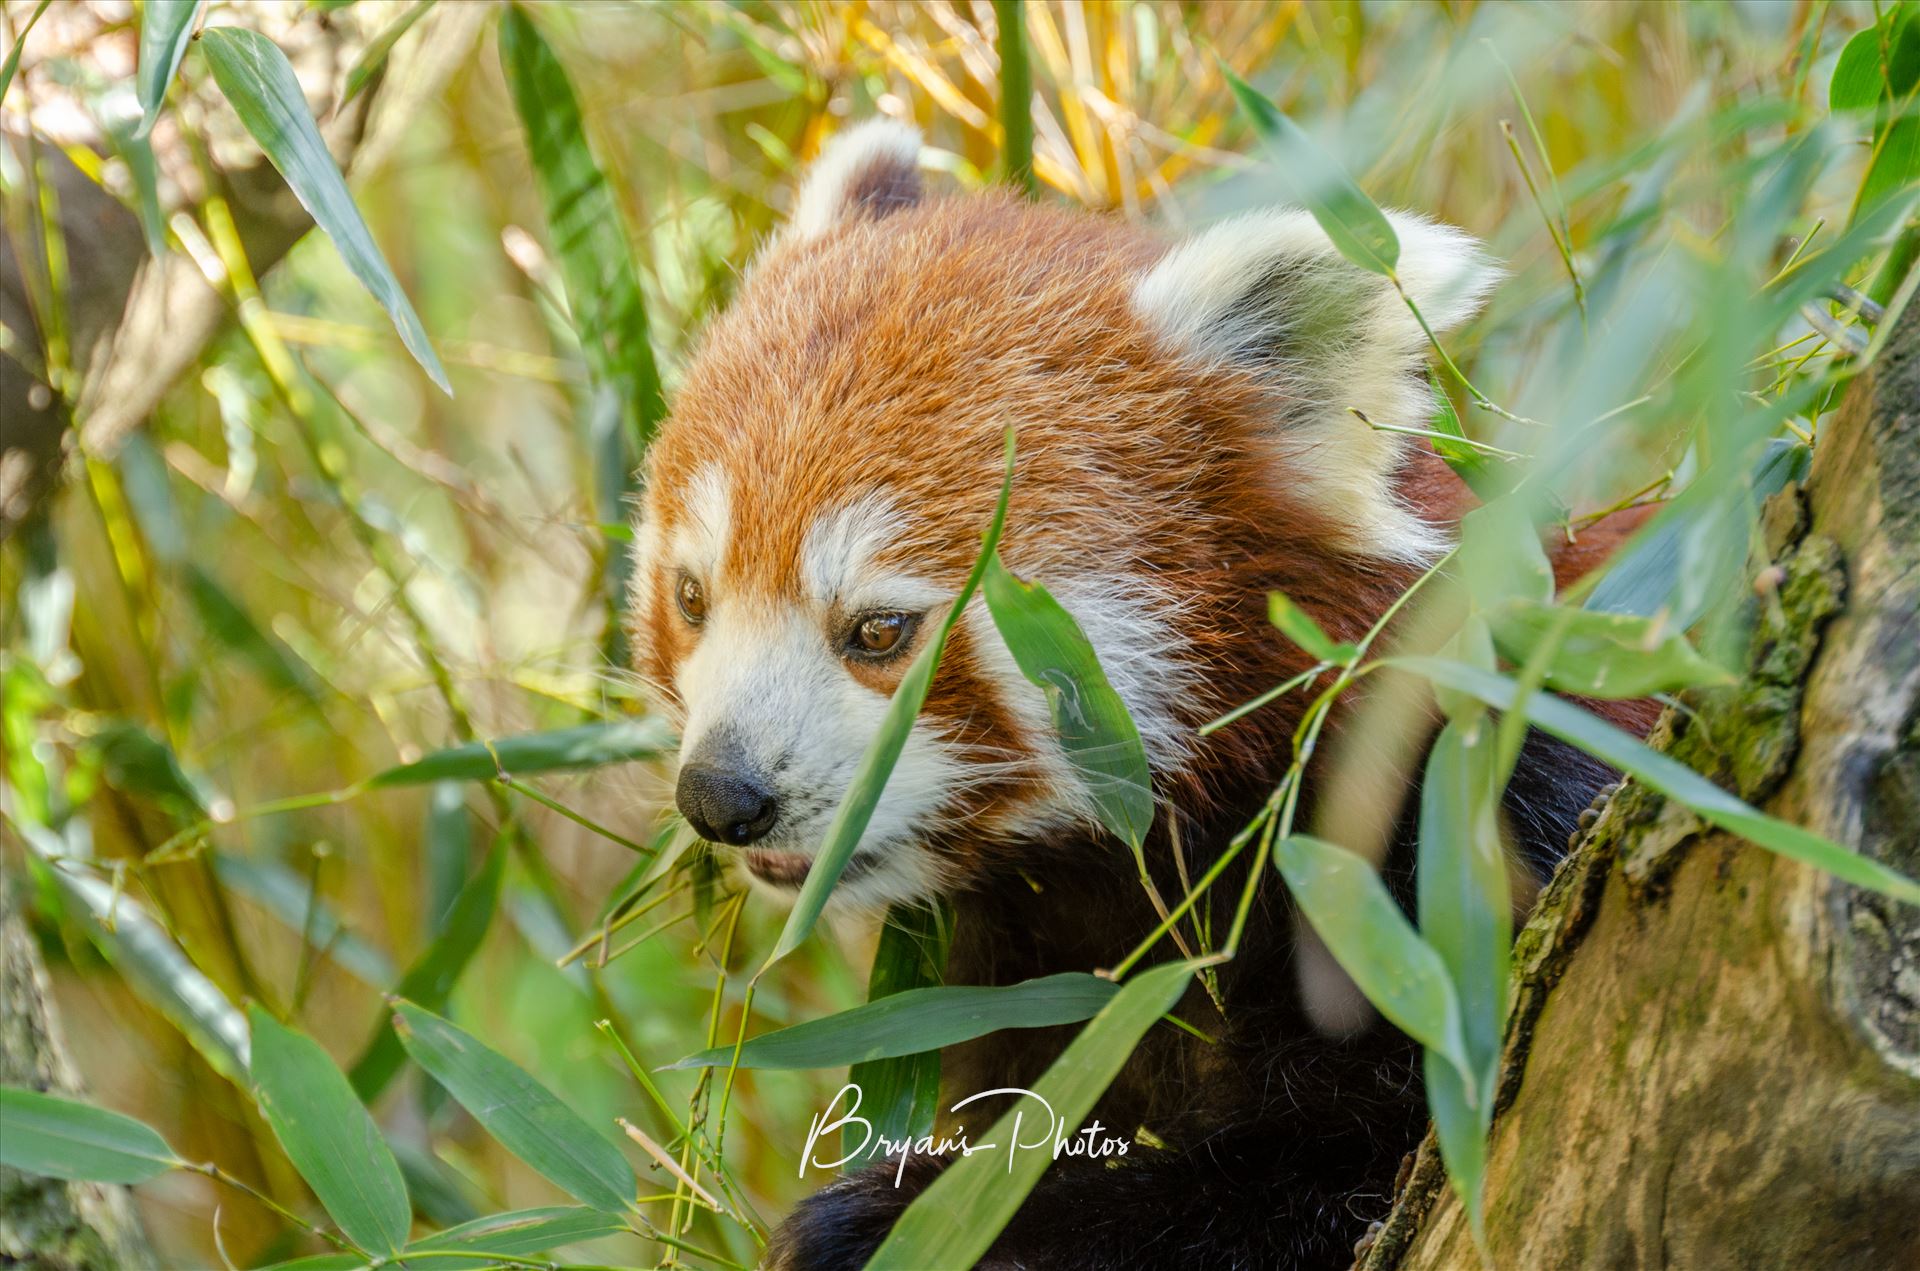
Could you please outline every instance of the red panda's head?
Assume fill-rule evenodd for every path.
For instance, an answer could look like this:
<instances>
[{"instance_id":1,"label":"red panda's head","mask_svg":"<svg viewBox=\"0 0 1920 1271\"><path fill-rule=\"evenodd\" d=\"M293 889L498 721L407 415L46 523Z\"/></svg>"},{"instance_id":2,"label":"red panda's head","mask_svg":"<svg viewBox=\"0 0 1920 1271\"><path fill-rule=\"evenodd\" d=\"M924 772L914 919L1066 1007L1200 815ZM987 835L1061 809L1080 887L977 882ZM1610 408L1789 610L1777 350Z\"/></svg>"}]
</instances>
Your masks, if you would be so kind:
<instances>
[{"instance_id":1,"label":"red panda's head","mask_svg":"<svg viewBox=\"0 0 1920 1271\"><path fill-rule=\"evenodd\" d=\"M1002 555L1016 574L1041 580L1078 621L1140 729L1159 783L1188 779L1205 757L1192 728L1288 656L1261 619L1264 586L1288 585L1335 630L1354 625L1373 586L1431 558L1444 539L1395 493L1402 438L1367 428L1347 407L1382 423L1424 427L1431 408L1421 330L1387 282L1343 262L1305 212L1243 216L1174 246L1126 222L993 196L924 197L912 131L876 122L840 137L812 169L789 225L751 266L735 301L706 334L648 459L629 617L638 668L683 726L678 804L703 837L742 848L750 874L774 888L797 888L900 678L963 583L999 489L1004 428L1015 426L1019 453ZM954 631L930 695L836 896L863 908L928 896L1088 822L1089 810L1050 727L1045 696L1021 675L977 598ZM1473 311L1493 276L1470 238L1417 218L1399 217L1402 280L1437 330Z\"/></svg>"}]
</instances>

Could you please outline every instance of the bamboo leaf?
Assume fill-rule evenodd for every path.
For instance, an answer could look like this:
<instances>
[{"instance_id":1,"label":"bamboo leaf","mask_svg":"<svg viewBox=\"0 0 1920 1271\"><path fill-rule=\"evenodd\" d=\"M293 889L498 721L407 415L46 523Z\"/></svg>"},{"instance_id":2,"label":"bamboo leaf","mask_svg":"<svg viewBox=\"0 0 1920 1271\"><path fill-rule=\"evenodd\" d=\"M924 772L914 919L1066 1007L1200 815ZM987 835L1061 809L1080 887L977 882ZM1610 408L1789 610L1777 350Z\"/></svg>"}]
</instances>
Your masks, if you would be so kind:
<instances>
[{"instance_id":1,"label":"bamboo leaf","mask_svg":"<svg viewBox=\"0 0 1920 1271\"><path fill-rule=\"evenodd\" d=\"M1335 641L1325 633L1315 620L1282 592L1275 590L1268 593L1268 621L1296 645L1320 662L1335 665L1346 665L1356 654L1356 648L1348 643Z\"/></svg>"},{"instance_id":2,"label":"bamboo leaf","mask_svg":"<svg viewBox=\"0 0 1920 1271\"><path fill-rule=\"evenodd\" d=\"M1146 1030L1179 1000L1193 974L1187 963L1173 963L1143 971L1124 984L1032 1088L1045 1110L1027 1099L1001 1117L978 1142L999 1144L1001 1151L980 1151L956 1160L910 1205L867 1264L868 1271L972 1265L983 1255L1052 1162L1052 1147L1059 1137L1071 1136L1119 1071ZM1028 1150L1013 1149L1020 1116L1031 1126L1043 1115L1051 1132L1047 1140L1022 1139Z\"/></svg>"},{"instance_id":3,"label":"bamboo leaf","mask_svg":"<svg viewBox=\"0 0 1920 1271\"><path fill-rule=\"evenodd\" d=\"M1550 661L1545 668L1545 684L1556 690L1597 698L1629 699L1692 686L1731 683L1735 677L1694 650L1684 635L1662 619L1560 607L1518 597L1492 611L1488 619L1496 648L1511 663L1526 664L1534 648L1551 634L1559 635Z\"/></svg>"},{"instance_id":4,"label":"bamboo leaf","mask_svg":"<svg viewBox=\"0 0 1920 1271\"><path fill-rule=\"evenodd\" d=\"M437 386L451 396L450 384L415 311L369 231L311 115L297 79L283 52L268 38L238 27L213 27L204 32L199 42L218 86L254 138L321 229L328 233L349 269L388 312L403 343Z\"/></svg>"},{"instance_id":5,"label":"bamboo leaf","mask_svg":"<svg viewBox=\"0 0 1920 1271\"><path fill-rule=\"evenodd\" d=\"M411 1226L411 1204L397 1163L369 1113L325 1050L306 1036L281 1024L257 1004L249 1010L252 1044L251 1075L255 1100L291 1161L343 1233L360 1248L374 1252L395 1252L405 1243Z\"/></svg>"},{"instance_id":6,"label":"bamboo leaf","mask_svg":"<svg viewBox=\"0 0 1920 1271\"><path fill-rule=\"evenodd\" d=\"M933 986L904 990L824 1018L808 1021L750 1039L741 1047L739 1068L797 1069L834 1067L937 1049L1009 1028L1035 1028L1077 1022L1092 1017L1119 991L1114 982L1084 973L1061 973L1003 986ZM702 1051L670 1066L675 1069L729 1066L735 1049L729 1045Z\"/></svg>"},{"instance_id":7,"label":"bamboo leaf","mask_svg":"<svg viewBox=\"0 0 1920 1271\"><path fill-rule=\"evenodd\" d=\"M52 872L63 892L75 900L87 920L88 934L135 992L175 1025L216 1071L237 1083L244 1082L249 1063L249 1034L244 1018L215 983L195 966L167 932L132 899L116 894L108 883L81 871L79 866L56 863Z\"/></svg>"},{"instance_id":8,"label":"bamboo leaf","mask_svg":"<svg viewBox=\"0 0 1920 1271\"><path fill-rule=\"evenodd\" d=\"M1670 757L1648 747L1620 729L1563 699L1536 692L1526 700L1527 717L1534 725L1599 758L1689 808L1705 820L1752 843L1831 874L1852 884L1920 906L1920 884L1879 862L1809 830L1769 817ZM1389 661L1504 710L1512 705L1518 687L1506 676L1436 658L1408 657Z\"/></svg>"},{"instance_id":9,"label":"bamboo leaf","mask_svg":"<svg viewBox=\"0 0 1920 1271\"><path fill-rule=\"evenodd\" d=\"M340 99L342 106L352 101L385 65L395 45L432 6L435 0L415 0L415 3L390 22L370 41L349 70Z\"/></svg>"},{"instance_id":10,"label":"bamboo leaf","mask_svg":"<svg viewBox=\"0 0 1920 1271\"><path fill-rule=\"evenodd\" d=\"M637 1196L637 1178L618 1148L521 1068L448 1021L404 1000L395 1004L394 1025L409 1054L491 1133L506 1149L568 1194L603 1213L622 1213Z\"/></svg>"},{"instance_id":11,"label":"bamboo leaf","mask_svg":"<svg viewBox=\"0 0 1920 1271\"><path fill-rule=\"evenodd\" d=\"M420 1260L420 1264L437 1267L498 1266L496 1255L525 1257L570 1244L597 1239L628 1230L624 1222L589 1207L551 1206L505 1212L479 1218L417 1240L406 1253L447 1253L469 1250L477 1251L471 1260L441 1256Z\"/></svg>"},{"instance_id":12,"label":"bamboo leaf","mask_svg":"<svg viewBox=\"0 0 1920 1271\"><path fill-rule=\"evenodd\" d=\"M160 1134L141 1122L100 1107L13 1086L0 1086L0 1165L38 1176L119 1184L147 1182L181 1163Z\"/></svg>"},{"instance_id":13,"label":"bamboo leaf","mask_svg":"<svg viewBox=\"0 0 1920 1271\"><path fill-rule=\"evenodd\" d=\"M761 970L786 956L809 935L866 828L928 692L946 642L981 581L996 549L1004 524L1012 480L1015 450L1013 429L1008 429L1005 442L1005 474L995 511L984 535L981 554L932 638L908 668L829 825L780 937Z\"/></svg>"},{"instance_id":14,"label":"bamboo leaf","mask_svg":"<svg viewBox=\"0 0 1920 1271\"><path fill-rule=\"evenodd\" d=\"M334 962L372 988L384 990L393 984L396 972L384 953L346 927L332 908L314 895L306 879L276 859L221 852L213 855L213 869L222 884L265 908L295 933L310 929L314 944Z\"/></svg>"},{"instance_id":15,"label":"bamboo leaf","mask_svg":"<svg viewBox=\"0 0 1920 1271\"><path fill-rule=\"evenodd\" d=\"M627 430L636 454L643 449L665 411L660 380L650 343L647 313L623 220L611 188L591 151L576 94L558 58L520 5L509 5L503 10L498 34L502 66L527 138L529 150L582 351L595 382L609 388L627 417Z\"/></svg>"},{"instance_id":16,"label":"bamboo leaf","mask_svg":"<svg viewBox=\"0 0 1920 1271\"><path fill-rule=\"evenodd\" d=\"M108 783L124 793L142 796L205 816L226 802L223 796L183 766L170 746L136 723L112 718L99 726L84 742L99 754Z\"/></svg>"},{"instance_id":17,"label":"bamboo leaf","mask_svg":"<svg viewBox=\"0 0 1920 1271\"><path fill-rule=\"evenodd\" d=\"M493 780L503 773L512 776L585 769L655 757L669 751L674 743L670 728L662 718L649 717L587 724L564 729L518 735L485 742L476 741L437 751L415 761L382 771L365 783L372 788L419 785L445 780Z\"/></svg>"},{"instance_id":18,"label":"bamboo leaf","mask_svg":"<svg viewBox=\"0 0 1920 1271\"><path fill-rule=\"evenodd\" d=\"M1440 1053L1429 1048L1423 1050L1423 1069L1428 1107L1449 1180L1467 1212L1470 1226L1477 1240L1484 1241L1484 1197L1492 1100L1470 1095L1470 1088L1460 1071Z\"/></svg>"},{"instance_id":19,"label":"bamboo leaf","mask_svg":"<svg viewBox=\"0 0 1920 1271\"><path fill-rule=\"evenodd\" d=\"M1008 571L995 552L984 574L983 590L993 620L1021 672L1045 693L1054 729L1103 826L1138 852L1155 819L1152 780L1141 737L1121 698L1112 687L1079 624L1040 583L1025 583Z\"/></svg>"},{"instance_id":20,"label":"bamboo leaf","mask_svg":"<svg viewBox=\"0 0 1920 1271\"><path fill-rule=\"evenodd\" d=\"M1396 233L1378 206L1355 184L1350 176L1287 116L1222 63L1219 67L1235 98L1269 153L1274 173L1287 185L1294 198L1312 214L1340 254L1352 263L1372 273L1391 277L1399 260L1399 245Z\"/></svg>"},{"instance_id":21,"label":"bamboo leaf","mask_svg":"<svg viewBox=\"0 0 1920 1271\"><path fill-rule=\"evenodd\" d=\"M436 935L398 982L394 994L436 1010L444 1006L460 976L482 944L496 912L505 871L505 848L496 840L480 870L461 888ZM361 1100L371 1102L382 1092L404 1060L404 1051L388 1017L382 1017L374 1036L350 1071L350 1082Z\"/></svg>"},{"instance_id":22,"label":"bamboo leaf","mask_svg":"<svg viewBox=\"0 0 1920 1271\"><path fill-rule=\"evenodd\" d=\"M0 99L3 99L17 70L27 36L51 4L53 0L40 0L21 28L3 63L0 63Z\"/></svg>"},{"instance_id":23,"label":"bamboo leaf","mask_svg":"<svg viewBox=\"0 0 1920 1271\"><path fill-rule=\"evenodd\" d=\"M1415 931L1371 864L1345 849L1305 835L1293 835L1276 845L1276 860L1305 917L1358 988L1396 1026L1422 1044L1439 1051L1463 1073L1470 1073L1458 997L1441 956Z\"/></svg>"},{"instance_id":24,"label":"bamboo leaf","mask_svg":"<svg viewBox=\"0 0 1920 1271\"><path fill-rule=\"evenodd\" d=\"M1490 1096L1504 1030L1512 920L1506 857L1499 822L1495 730L1483 717L1470 724L1451 722L1442 730L1428 756L1421 788L1416 879L1420 933L1438 954L1454 984L1460 1005L1466 1051L1482 1095Z\"/></svg>"},{"instance_id":25,"label":"bamboo leaf","mask_svg":"<svg viewBox=\"0 0 1920 1271\"><path fill-rule=\"evenodd\" d=\"M170 84L185 53L200 0L148 0L142 8L136 82L136 89L143 117L133 135L137 141L146 138L156 121Z\"/></svg>"},{"instance_id":26,"label":"bamboo leaf","mask_svg":"<svg viewBox=\"0 0 1920 1271\"><path fill-rule=\"evenodd\" d=\"M914 1040L915 1049L890 1056L871 1056L850 1061L849 1082L861 1089L875 1131L893 1141L920 1138L931 1131L938 1111L941 1064L939 1047L945 1044L923 1035ZM911 992L933 990L943 983L951 932L952 912L945 903L893 907L883 925L869 977L867 1007L897 1000ZM847 1144L849 1157L857 1145Z\"/></svg>"}]
</instances>

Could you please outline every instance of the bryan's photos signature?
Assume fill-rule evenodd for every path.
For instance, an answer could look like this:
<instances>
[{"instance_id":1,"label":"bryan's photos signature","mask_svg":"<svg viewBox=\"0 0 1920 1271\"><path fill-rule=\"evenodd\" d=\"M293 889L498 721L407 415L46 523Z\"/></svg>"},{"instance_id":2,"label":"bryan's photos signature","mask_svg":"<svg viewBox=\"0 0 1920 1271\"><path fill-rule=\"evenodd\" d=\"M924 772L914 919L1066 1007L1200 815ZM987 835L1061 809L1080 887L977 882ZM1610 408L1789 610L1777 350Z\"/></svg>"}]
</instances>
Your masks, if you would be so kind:
<instances>
[{"instance_id":1,"label":"bryan's photos signature","mask_svg":"<svg viewBox=\"0 0 1920 1271\"><path fill-rule=\"evenodd\" d=\"M830 1171L866 1161L898 1158L894 1184L900 1181L910 1156L971 1156L978 1153L1004 1150L1009 1173L1018 1154L1045 1149L1054 1160L1062 1156L1096 1158L1127 1155L1130 1140L1105 1135L1103 1124L1097 1120L1072 1133L1044 1097L1029 1089L999 1088L975 1093L954 1103L948 1111L955 1113L977 1101L998 1096L1012 1096L1016 1101L1004 1143L971 1143L962 1124L956 1122L950 1132L896 1140L878 1131L868 1119L859 1115L863 1092L857 1084L849 1083L841 1087L824 1111L813 1117L798 1171L803 1178L809 1167ZM826 1160L830 1145L815 1153L823 1138L840 1131L842 1155ZM845 1112L838 1112L843 1102L848 1102Z\"/></svg>"}]
</instances>

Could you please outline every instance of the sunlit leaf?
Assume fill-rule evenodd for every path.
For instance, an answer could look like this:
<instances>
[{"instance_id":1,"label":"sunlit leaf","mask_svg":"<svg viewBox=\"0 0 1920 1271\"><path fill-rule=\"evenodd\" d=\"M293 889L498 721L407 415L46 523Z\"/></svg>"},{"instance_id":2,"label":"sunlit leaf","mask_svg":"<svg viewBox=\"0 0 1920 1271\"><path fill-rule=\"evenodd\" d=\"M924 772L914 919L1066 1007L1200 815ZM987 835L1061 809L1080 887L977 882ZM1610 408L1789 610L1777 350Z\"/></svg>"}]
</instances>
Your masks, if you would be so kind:
<instances>
[{"instance_id":1,"label":"sunlit leaf","mask_svg":"<svg viewBox=\"0 0 1920 1271\"><path fill-rule=\"evenodd\" d=\"M133 1185L153 1178L180 1164L177 1156L157 1132L141 1122L103 1108L18 1087L0 1085L0 1164L29 1174L66 1179Z\"/></svg>"},{"instance_id":2,"label":"sunlit leaf","mask_svg":"<svg viewBox=\"0 0 1920 1271\"><path fill-rule=\"evenodd\" d=\"M431 753L421 759L380 772L368 780L369 787L410 786L445 780L493 780L501 774L520 776L556 771L579 770L656 757L670 750L675 741L668 723L657 716L586 724L570 728L512 736L489 741L467 743Z\"/></svg>"},{"instance_id":3,"label":"sunlit leaf","mask_svg":"<svg viewBox=\"0 0 1920 1271\"><path fill-rule=\"evenodd\" d=\"M1359 989L1389 1021L1419 1042L1441 1053L1464 1072L1470 1071L1458 999L1447 969L1436 950L1418 935L1371 864L1345 849L1305 835L1293 835L1276 844L1275 859L1308 922Z\"/></svg>"},{"instance_id":4,"label":"sunlit leaf","mask_svg":"<svg viewBox=\"0 0 1920 1271\"><path fill-rule=\"evenodd\" d=\"M1885 865L1807 829L1769 817L1667 755L1654 751L1627 733L1571 703L1544 693L1534 693L1526 702L1527 717L1540 728L1597 757L1682 804L1707 821L1750 842L1859 886L1920 905L1920 884ZM1435 658L1405 657L1392 662L1503 709L1513 702L1517 685L1505 676Z\"/></svg>"},{"instance_id":5,"label":"sunlit leaf","mask_svg":"<svg viewBox=\"0 0 1920 1271\"><path fill-rule=\"evenodd\" d=\"M403 343L437 386L451 396L450 384L415 311L369 231L336 164L317 129L293 69L275 43L258 33L238 27L215 27L204 31L199 42L218 86L254 138L321 229L331 238L351 272L388 311Z\"/></svg>"},{"instance_id":6,"label":"sunlit leaf","mask_svg":"<svg viewBox=\"0 0 1920 1271\"><path fill-rule=\"evenodd\" d=\"M136 139L144 139L151 130L164 103L169 86L185 53L200 0L147 0L142 9L136 83L143 118L134 134Z\"/></svg>"},{"instance_id":7,"label":"sunlit leaf","mask_svg":"<svg viewBox=\"0 0 1920 1271\"><path fill-rule=\"evenodd\" d=\"M996 552L988 563L982 587L993 620L1022 674L1045 693L1055 732L1103 826L1137 851L1142 846L1154 820L1153 790L1147 758L1138 730L1077 622L1039 582L1023 582L1006 569Z\"/></svg>"},{"instance_id":8,"label":"sunlit leaf","mask_svg":"<svg viewBox=\"0 0 1920 1271\"><path fill-rule=\"evenodd\" d=\"M1379 208L1338 164L1281 111L1223 64L1219 67L1234 96L1267 149L1275 176L1287 186L1294 199L1309 210L1343 258L1372 273L1391 276L1399 261L1399 243L1395 231Z\"/></svg>"},{"instance_id":9,"label":"sunlit leaf","mask_svg":"<svg viewBox=\"0 0 1920 1271\"><path fill-rule=\"evenodd\" d=\"M377 1252L398 1250L405 1242L411 1226L411 1208L398 1165L373 1120L327 1052L305 1035L282 1025L256 1004L249 1011L252 1042L252 1081L256 1102L292 1163L348 1239L362 1249Z\"/></svg>"},{"instance_id":10,"label":"sunlit leaf","mask_svg":"<svg viewBox=\"0 0 1920 1271\"><path fill-rule=\"evenodd\" d=\"M779 939L764 965L771 965L793 950L810 934L832 890L865 831L922 706L950 634L979 585L996 549L1005 519L1013 472L1015 454L1013 430L1008 429L1005 446L1005 475L994 514L984 534L981 555L930 641L910 664L829 825Z\"/></svg>"},{"instance_id":11,"label":"sunlit leaf","mask_svg":"<svg viewBox=\"0 0 1920 1271\"><path fill-rule=\"evenodd\" d=\"M637 1196L637 1178L619 1149L520 1067L445 1019L402 1000L395 1005L395 1027L412 1058L431 1075L509 1151L562 1190L587 1205L607 1213L622 1213Z\"/></svg>"},{"instance_id":12,"label":"sunlit leaf","mask_svg":"<svg viewBox=\"0 0 1920 1271\"><path fill-rule=\"evenodd\" d=\"M1022 1138L1033 1150L1012 1151L1016 1116L1023 1114L1028 1136L1038 1123L1049 1125L1057 1135L1071 1136L1127 1060L1143 1033L1181 998L1193 974L1187 963L1153 967L1132 977L1081 1032L1032 1088L1044 1105L1024 1098L975 1141L1003 1145L1001 1151L980 1152L954 1160L906 1211L866 1265L869 1271L972 1265L985 1253L1050 1164L1054 1139Z\"/></svg>"}]
</instances>

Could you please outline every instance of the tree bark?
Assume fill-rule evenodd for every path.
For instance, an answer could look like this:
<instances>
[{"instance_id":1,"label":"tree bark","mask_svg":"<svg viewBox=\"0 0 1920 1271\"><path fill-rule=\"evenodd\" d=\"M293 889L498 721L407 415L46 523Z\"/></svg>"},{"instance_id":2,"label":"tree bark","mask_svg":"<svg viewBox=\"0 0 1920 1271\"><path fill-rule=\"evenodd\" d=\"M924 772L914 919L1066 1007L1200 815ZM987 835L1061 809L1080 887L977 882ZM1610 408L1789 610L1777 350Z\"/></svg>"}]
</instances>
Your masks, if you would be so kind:
<instances>
[{"instance_id":1,"label":"tree bark","mask_svg":"<svg viewBox=\"0 0 1920 1271\"><path fill-rule=\"evenodd\" d=\"M126 1188L42 1178L0 1167L0 1266L42 1268L53 1271L138 1271L155 1263ZM49 987L38 951L19 913L14 889L0 878L0 1083L73 1097L83 1097L81 1081L68 1056L51 1013Z\"/></svg>"},{"instance_id":2,"label":"tree bark","mask_svg":"<svg viewBox=\"0 0 1920 1271\"><path fill-rule=\"evenodd\" d=\"M1486 1221L1489 1264L1498 1268L1799 1267L1872 1269L1920 1265L1920 910L1853 887L1716 830L1656 793L1628 781L1598 808L1515 946L1517 989L1491 1139ZM1879 359L1820 438L1808 486L1778 495L1765 519L1775 565L1755 586L1759 622L1744 683L1691 701L1692 714L1669 711L1653 742L1779 817L1806 825L1912 876L1920 875L1920 307L1911 307ZM1430 1136L1418 1153L1391 1215L1358 1262L1362 1271L1473 1267L1482 1263Z\"/></svg>"}]
</instances>

